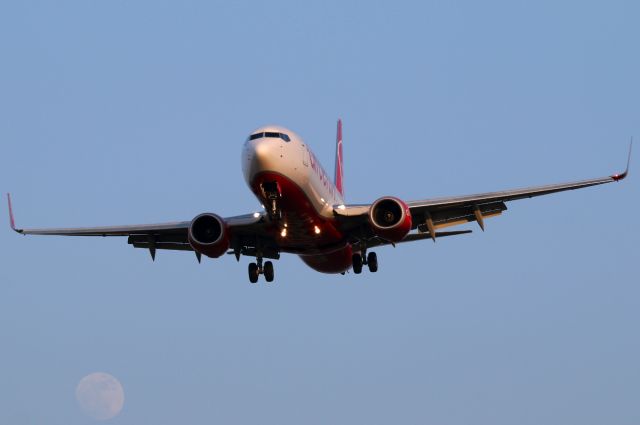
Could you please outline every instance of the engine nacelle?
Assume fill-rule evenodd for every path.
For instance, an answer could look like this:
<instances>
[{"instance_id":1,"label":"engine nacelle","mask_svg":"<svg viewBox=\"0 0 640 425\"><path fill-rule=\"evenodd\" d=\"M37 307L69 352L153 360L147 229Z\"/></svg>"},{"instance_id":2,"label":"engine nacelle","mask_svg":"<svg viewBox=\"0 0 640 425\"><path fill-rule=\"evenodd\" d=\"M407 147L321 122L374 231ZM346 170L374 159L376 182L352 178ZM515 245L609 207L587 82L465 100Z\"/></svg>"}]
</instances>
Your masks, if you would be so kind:
<instances>
[{"instance_id":1,"label":"engine nacelle","mask_svg":"<svg viewBox=\"0 0 640 425\"><path fill-rule=\"evenodd\" d=\"M398 242L404 238L410 231L412 227L412 219L409 207L400 199L393 197L383 197L375 201L371 206L369 210L369 219L373 232L378 236L386 240L393 242Z\"/></svg>"},{"instance_id":2,"label":"engine nacelle","mask_svg":"<svg viewBox=\"0 0 640 425\"><path fill-rule=\"evenodd\" d=\"M221 256L226 253L230 246L230 239L226 224L222 218L217 215L210 213L204 213L195 217L190 224L188 232L188 240L193 249L197 252L212 258L216 258Z\"/></svg>"}]
</instances>

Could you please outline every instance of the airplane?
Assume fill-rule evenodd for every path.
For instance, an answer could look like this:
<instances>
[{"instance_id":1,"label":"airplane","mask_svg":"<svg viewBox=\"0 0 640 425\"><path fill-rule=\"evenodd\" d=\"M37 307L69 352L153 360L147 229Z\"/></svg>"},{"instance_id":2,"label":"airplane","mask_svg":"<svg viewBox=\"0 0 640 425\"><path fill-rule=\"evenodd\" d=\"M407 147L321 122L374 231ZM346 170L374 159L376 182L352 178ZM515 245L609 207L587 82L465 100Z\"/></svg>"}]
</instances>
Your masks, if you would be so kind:
<instances>
[{"instance_id":1,"label":"airplane","mask_svg":"<svg viewBox=\"0 0 640 425\"><path fill-rule=\"evenodd\" d=\"M484 232L486 219L500 215L507 209L506 202L620 181L627 178L631 156L632 141L625 171L611 176L565 183L470 195L408 201L392 196L384 196L369 204L346 204L344 196L342 121L338 119L337 130L334 179L330 178L306 142L298 135L287 128L271 125L258 128L249 135L243 145L241 161L245 182L263 206L263 211L225 218L210 212L200 214L191 220L165 223L101 227L24 229L16 228L10 194L7 195L11 229L23 235L98 236L126 236L133 247L147 249L155 262L156 250L194 251L199 263L203 255L214 259L232 253L239 262L241 256L256 257L248 266L249 282L256 283L262 274L267 282L274 281L274 266L271 260L278 260L282 253L297 254L306 265L319 272L335 274L350 271L360 275L365 265L374 274L378 269L378 257L372 248L403 243L471 233L471 230L440 230L475 221Z\"/></svg>"}]
</instances>

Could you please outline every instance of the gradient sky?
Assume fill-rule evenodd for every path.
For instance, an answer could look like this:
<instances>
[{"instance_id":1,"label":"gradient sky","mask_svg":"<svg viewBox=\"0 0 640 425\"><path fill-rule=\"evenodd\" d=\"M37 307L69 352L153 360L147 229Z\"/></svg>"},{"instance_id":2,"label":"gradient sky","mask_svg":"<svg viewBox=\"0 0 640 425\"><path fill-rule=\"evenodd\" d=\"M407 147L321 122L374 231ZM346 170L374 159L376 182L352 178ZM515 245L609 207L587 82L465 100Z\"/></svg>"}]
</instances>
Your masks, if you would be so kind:
<instances>
[{"instance_id":1,"label":"gradient sky","mask_svg":"<svg viewBox=\"0 0 640 425\"><path fill-rule=\"evenodd\" d=\"M332 169L336 118L344 118L345 185L348 202L369 202L385 194L411 199L464 194L608 175L624 168L629 137L640 136L639 2L632 1L358 1L182 2L178 1L4 1L0 7L0 192L12 191L18 226L100 225L187 220L206 210L229 216L253 211L259 206L245 185L240 168L240 146L251 129L270 122L286 126L304 136L328 171ZM130 248L125 239L20 237L5 227L0 234L0 424L92 424L75 403L74 390L81 377L99 370L119 378L126 392L125 408L112 424L563 424L640 423L640 293L638 235L640 153L639 149L627 182L513 203L502 217L487 221L487 231L459 237L379 249L380 271L376 274L321 275L306 268L299 259L288 255L276 263L276 284L249 285L245 272L249 258L209 260L198 266L194 254L161 252L153 264L147 251Z\"/></svg>"}]
</instances>

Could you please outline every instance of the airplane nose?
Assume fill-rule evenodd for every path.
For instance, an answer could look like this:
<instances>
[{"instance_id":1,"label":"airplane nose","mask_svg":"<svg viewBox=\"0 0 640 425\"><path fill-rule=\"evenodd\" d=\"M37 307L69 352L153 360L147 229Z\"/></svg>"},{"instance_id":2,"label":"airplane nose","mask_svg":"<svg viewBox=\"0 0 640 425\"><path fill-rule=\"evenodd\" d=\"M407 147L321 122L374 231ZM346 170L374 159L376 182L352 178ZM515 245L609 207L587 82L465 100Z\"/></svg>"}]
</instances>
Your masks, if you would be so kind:
<instances>
[{"instance_id":1,"label":"airplane nose","mask_svg":"<svg viewBox=\"0 0 640 425\"><path fill-rule=\"evenodd\" d=\"M263 170L268 170L274 167L276 159L279 158L279 145L276 141L268 139L263 139L256 142L254 146L254 153L253 157L254 163L254 167Z\"/></svg>"},{"instance_id":2,"label":"airplane nose","mask_svg":"<svg viewBox=\"0 0 640 425\"><path fill-rule=\"evenodd\" d=\"M255 174L263 171L267 171L273 168L272 160L270 159L272 155L272 149L268 142L261 140L253 140L246 143L243 156L244 157L243 164L243 172L246 181L250 184Z\"/></svg>"},{"instance_id":3,"label":"airplane nose","mask_svg":"<svg viewBox=\"0 0 640 425\"><path fill-rule=\"evenodd\" d=\"M243 156L243 172L245 179L250 186L256 174L267 171L282 171L282 160L284 153L283 148L279 139L271 138L262 138L254 140L248 140L245 144Z\"/></svg>"},{"instance_id":4,"label":"airplane nose","mask_svg":"<svg viewBox=\"0 0 640 425\"><path fill-rule=\"evenodd\" d=\"M260 161L264 161L265 159L269 158L271 150L271 144L269 141L262 139L254 144L254 155L256 159Z\"/></svg>"}]
</instances>

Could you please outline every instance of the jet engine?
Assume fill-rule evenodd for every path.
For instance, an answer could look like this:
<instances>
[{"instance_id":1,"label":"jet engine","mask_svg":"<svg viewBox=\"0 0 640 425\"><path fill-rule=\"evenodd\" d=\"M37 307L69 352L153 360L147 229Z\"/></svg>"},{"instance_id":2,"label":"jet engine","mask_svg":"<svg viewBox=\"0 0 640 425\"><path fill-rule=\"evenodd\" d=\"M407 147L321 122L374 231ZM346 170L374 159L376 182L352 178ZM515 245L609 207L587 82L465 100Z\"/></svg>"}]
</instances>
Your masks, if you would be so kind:
<instances>
[{"instance_id":1,"label":"jet engine","mask_svg":"<svg viewBox=\"0 0 640 425\"><path fill-rule=\"evenodd\" d=\"M189 226L188 235L188 240L193 249L197 252L212 258L216 258L221 256L230 248L230 239L226 224L222 218L217 215L210 213L203 213L194 218Z\"/></svg>"},{"instance_id":2,"label":"jet engine","mask_svg":"<svg viewBox=\"0 0 640 425\"><path fill-rule=\"evenodd\" d=\"M393 197L382 197L375 201L371 206L369 210L369 219L373 232L378 236L391 242L399 242L408 234L412 227L412 219L409 207L400 199Z\"/></svg>"}]
</instances>

